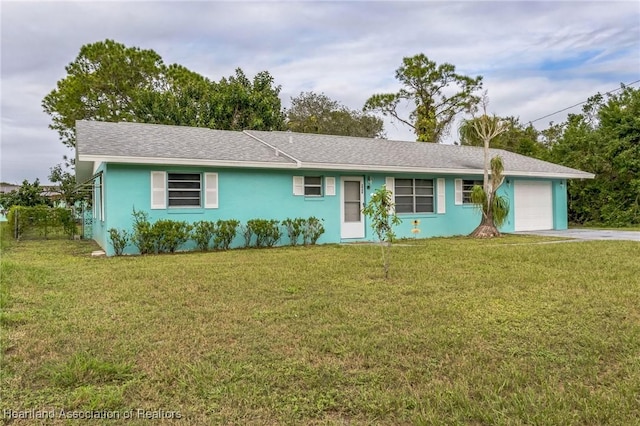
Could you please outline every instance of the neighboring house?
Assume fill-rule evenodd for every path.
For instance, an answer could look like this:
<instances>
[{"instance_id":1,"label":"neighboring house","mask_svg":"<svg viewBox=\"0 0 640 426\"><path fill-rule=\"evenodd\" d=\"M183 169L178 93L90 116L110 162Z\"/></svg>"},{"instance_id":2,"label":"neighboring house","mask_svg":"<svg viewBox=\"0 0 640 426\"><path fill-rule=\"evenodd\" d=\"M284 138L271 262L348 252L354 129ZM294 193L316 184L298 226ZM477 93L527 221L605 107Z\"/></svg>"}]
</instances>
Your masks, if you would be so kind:
<instances>
[{"instance_id":1,"label":"neighboring house","mask_svg":"<svg viewBox=\"0 0 640 426\"><path fill-rule=\"evenodd\" d=\"M0 193L5 194L5 193L9 193L13 191L17 191L21 186L21 185L14 184L2 182L1 184L0 182Z\"/></svg>"},{"instance_id":2,"label":"neighboring house","mask_svg":"<svg viewBox=\"0 0 640 426\"><path fill-rule=\"evenodd\" d=\"M13 191L17 191L20 187L20 185L3 182L0 182L0 194L7 194ZM5 222L7 221L6 216L6 212L4 206L0 205L0 222Z\"/></svg>"},{"instance_id":3,"label":"neighboring house","mask_svg":"<svg viewBox=\"0 0 640 426\"><path fill-rule=\"evenodd\" d=\"M87 121L77 121L76 175L78 183L93 182L93 237L108 254L114 254L108 239L108 228L132 230L132 209L147 212L151 221L169 219L193 222L203 220L236 219L244 223L251 218L278 219L315 216L324 220L325 231L318 243L332 243L375 240L374 234L361 210L375 190L383 185L393 191L396 213L403 221L396 229L397 237L412 237L413 220L419 219L420 237L469 234L480 222L480 214L470 201L471 188L483 180L483 148L475 147L285 132L248 131L240 132L175 126ZM491 149L491 156L499 155L503 158L506 179L498 192L509 198L511 209L501 232L567 228L566 179L594 178L592 174L501 150ZM238 236L233 245L240 246L243 238ZM135 247L128 247L127 252L136 253ZM289 243L285 234L281 243Z\"/></svg>"}]
</instances>

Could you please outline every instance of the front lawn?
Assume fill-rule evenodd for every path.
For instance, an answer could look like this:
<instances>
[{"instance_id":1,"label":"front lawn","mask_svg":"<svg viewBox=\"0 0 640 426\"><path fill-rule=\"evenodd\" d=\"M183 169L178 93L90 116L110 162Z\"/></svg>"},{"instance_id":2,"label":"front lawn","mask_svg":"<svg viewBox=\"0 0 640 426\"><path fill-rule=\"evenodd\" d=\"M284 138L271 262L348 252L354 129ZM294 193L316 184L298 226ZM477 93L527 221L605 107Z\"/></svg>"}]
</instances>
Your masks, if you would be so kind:
<instances>
[{"instance_id":1,"label":"front lawn","mask_svg":"<svg viewBox=\"0 0 640 426\"><path fill-rule=\"evenodd\" d=\"M381 280L380 248L374 245L337 245L119 258L90 258L94 244L75 241L25 241L3 245L0 295L2 360L0 379L0 413L56 411L53 423L65 423L59 412L131 417L129 424L148 424L144 416L179 417L187 424L613 424L635 424L640 416L640 243L605 241L539 244L541 237L508 236L492 241L449 238L411 241L394 247L390 280ZM33 420L16 420L13 424L32 424Z\"/></svg>"}]
</instances>

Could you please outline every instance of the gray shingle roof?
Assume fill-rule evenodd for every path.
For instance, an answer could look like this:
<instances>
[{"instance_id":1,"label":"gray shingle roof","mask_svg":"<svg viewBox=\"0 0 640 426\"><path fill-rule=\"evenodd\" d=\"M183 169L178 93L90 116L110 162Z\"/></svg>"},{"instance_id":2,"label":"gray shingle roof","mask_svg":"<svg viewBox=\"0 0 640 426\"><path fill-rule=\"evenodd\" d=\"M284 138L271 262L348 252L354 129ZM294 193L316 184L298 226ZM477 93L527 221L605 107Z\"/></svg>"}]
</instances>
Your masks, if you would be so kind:
<instances>
[{"instance_id":1,"label":"gray shingle roof","mask_svg":"<svg viewBox=\"0 0 640 426\"><path fill-rule=\"evenodd\" d=\"M84 156L112 156L136 158L147 158L208 160L275 163L291 163L290 159L276 156L272 149L240 132L217 130L202 128L119 122L115 123L92 121L78 121L76 125L77 139L77 151L80 158Z\"/></svg>"},{"instance_id":2,"label":"gray shingle roof","mask_svg":"<svg viewBox=\"0 0 640 426\"><path fill-rule=\"evenodd\" d=\"M345 170L416 172L470 174L481 173L483 166L483 148L475 147L338 136L282 132L252 131L239 132L187 127L131 123L112 123L92 121L77 121L77 169L84 179L94 161L142 163L184 164L224 166ZM502 150L492 149L491 156L499 155L503 157L506 175L537 176L564 178L593 178L592 174Z\"/></svg>"},{"instance_id":3,"label":"gray shingle roof","mask_svg":"<svg viewBox=\"0 0 640 426\"><path fill-rule=\"evenodd\" d=\"M304 163L338 164L355 166L360 165L376 166L384 169L421 168L432 170L437 169L459 170L469 172L483 169L484 156L482 147L385 140L351 137L283 132L249 131L254 135ZM490 149L490 157L500 155L503 159L506 174L531 173L581 175L576 177L590 178L592 174L499 149Z\"/></svg>"}]
</instances>

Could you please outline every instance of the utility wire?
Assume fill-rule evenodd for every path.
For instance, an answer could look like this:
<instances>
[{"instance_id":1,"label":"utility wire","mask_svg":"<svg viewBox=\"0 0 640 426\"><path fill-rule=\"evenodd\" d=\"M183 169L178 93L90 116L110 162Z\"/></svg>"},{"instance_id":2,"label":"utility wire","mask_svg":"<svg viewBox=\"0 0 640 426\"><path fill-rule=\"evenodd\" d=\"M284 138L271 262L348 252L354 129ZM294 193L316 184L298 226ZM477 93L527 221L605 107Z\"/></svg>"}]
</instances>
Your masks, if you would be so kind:
<instances>
[{"instance_id":1,"label":"utility wire","mask_svg":"<svg viewBox=\"0 0 640 426\"><path fill-rule=\"evenodd\" d=\"M528 122L530 125L533 123L565 111L576 107L584 104L588 102L588 100L584 101L576 104L557 111L546 115L544 116ZM636 80L628 84L623 84L624 87L628 87L640 82L640 80ZM618 88L605 93L605 95L607 95L615 92L622 89L623 87Z\"/></svg>"}]
</instances>

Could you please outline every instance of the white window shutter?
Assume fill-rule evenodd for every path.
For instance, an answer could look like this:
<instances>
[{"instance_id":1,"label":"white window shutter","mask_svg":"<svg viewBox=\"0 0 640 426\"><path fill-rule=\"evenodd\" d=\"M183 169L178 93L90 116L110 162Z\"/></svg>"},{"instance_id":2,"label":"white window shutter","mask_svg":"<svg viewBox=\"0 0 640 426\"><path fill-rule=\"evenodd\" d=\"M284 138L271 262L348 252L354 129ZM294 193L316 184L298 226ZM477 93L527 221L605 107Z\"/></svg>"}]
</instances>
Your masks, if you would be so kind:
<instances>
[{"instance_id":1,"label":"white window shutter","mask_svg":"<svg viewBox=\"0 0 640 426\"><path fill-rule=\"evenodd\" d=\"M302 176L293 176L293 195L297 196L301 196L304 195L304 177Z\"/></svg>"},{"instance_id":2,"label":"white window shutter","mask_svg":"<svg viewBox=\"0 0 640 426\"><path fill-rule=\"evenodd\" d=\"M389 191L391 192L391 197L393 202L393 206L390 210L390 214L395 212L395 202L394 193L395 185L395 181L394 177L386 177L385 180L385 188Z\"/></svg>"},{"instance_id":3,"label":"white window shutter","mask_svg":"<svg viewBox=\"0 0 640 426\"><path fill-rule=\"evenodd\" d=\"M463 180L461 179L455 179L455 205L462 205L463 203L462 184Z\"/></svg>"},{"instance_id":4,"label":"white window shutter","mask_svg":"<svg viewBox=\"0 0 640 426\"><path fill-rule=\"evenodd\" d=\"M151 171L151 209L166 209L166 172L162 171Z\"/></svg>"},{"instance_id":5,"label":"white window shutter","mask_svg":"<svg viewBox=\"0 0 640 426\"><path fill-rule=\"evenodd\" d=\"M205 173L205 195L204 208L218 208L218 173Z\"/></svg>"},{"instance_id":6,"label":"white window shutter","mask_svg":"<svg viewBox=\"0 0 640 426\"><path fill-rule=\"evenodd\" d=\"M335 181L335 177L325 177L325 195L330 196L335 196L336 194Z\"/></svg>"},{"instance_id":7,"label":"white window shutter","mask_svg":"<svg viewBox=\"0 0 640 426\"><path fill-rule=\"evenodd\" d=\"M394 177L386 177L385 180L385 186L388 191L392 192L392 196L394 192L394 187L395 181Z\"/></svg>"},{"instance_id":8,"label":"white window shutter","mask_svg":"<svg viewBox=\"0 0 640 426\"><path fill-rule=\"evenodd\" d=\"M437 178L437 214L444 214L446 211L446 205L445 182L445 178Z\"/></svg>"}]
</instances>

